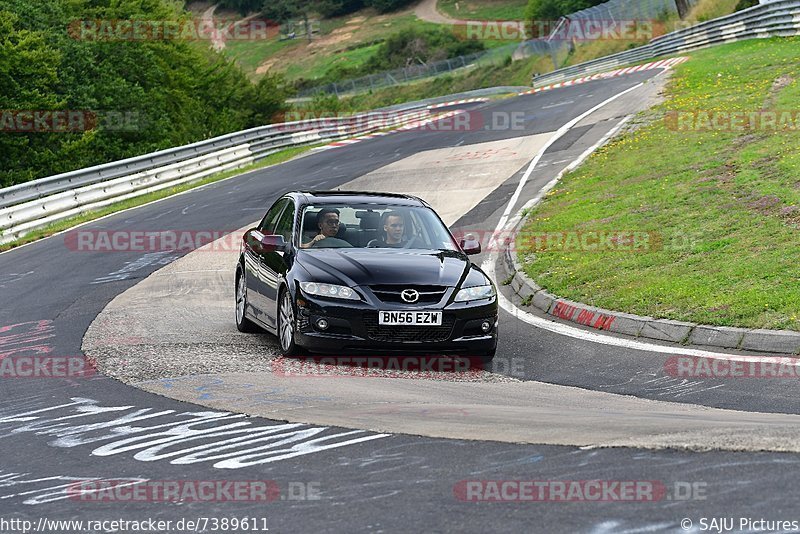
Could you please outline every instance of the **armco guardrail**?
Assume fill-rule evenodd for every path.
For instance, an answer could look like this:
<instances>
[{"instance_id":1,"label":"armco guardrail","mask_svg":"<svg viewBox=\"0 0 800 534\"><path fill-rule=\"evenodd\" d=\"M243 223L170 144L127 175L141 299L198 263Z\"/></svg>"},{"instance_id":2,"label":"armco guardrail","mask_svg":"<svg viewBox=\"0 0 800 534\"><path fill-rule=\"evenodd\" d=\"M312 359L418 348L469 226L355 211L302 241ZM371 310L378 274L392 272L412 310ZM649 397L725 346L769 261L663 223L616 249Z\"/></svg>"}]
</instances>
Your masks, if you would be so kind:
<instances>
[{"instance_id":1,"label":"armco guardrail","mask_svg":"<svg viewBox=\"0 0 800 534\"><path fill-rule=\"evenodd\" d=\"M405 103L346 117L326 118L275 124L229 134L192 144L31 181L0 190L0 244L8 243L31 231L61 220L120 201L181 184L198 180L215 173L248 165L284 148L338 140L429 118L431 105L463 98L518 92L525 88L500 86Z\"/></svg>"},{"instance_id":2,"label":"armco guardrail","mask_svg":"<svg viewBox=\"0 0 800 534\"><path fill-rule=\"evenodd\" d=\"M800 0L774 0L737 12L733 14L708 21L655 38L646 45L626 51L558 70L533 78L533 86L538 87L569 80L657 57L695 50L718 44L754 38L761 38L777 36L790 36L800 34Z\"/></svg>"},{"instance_id":3,"label":"armco guardrail","mask_svg":"<svg viewBox=\"0 0 800 534\"><path fill-rule=\"evenodd\" d=\"M363 113L347 117L325 118L276 124L234 133L176 148L40 179L0 190L0 244L15 240L30 231L69 217L116 202L183 183L198 180L214 173L247 165L283 148L337 140L421 120L431 116L427 104L418 104L414 107L392 112L380 111Z\"/></svg>"}]
</instances>

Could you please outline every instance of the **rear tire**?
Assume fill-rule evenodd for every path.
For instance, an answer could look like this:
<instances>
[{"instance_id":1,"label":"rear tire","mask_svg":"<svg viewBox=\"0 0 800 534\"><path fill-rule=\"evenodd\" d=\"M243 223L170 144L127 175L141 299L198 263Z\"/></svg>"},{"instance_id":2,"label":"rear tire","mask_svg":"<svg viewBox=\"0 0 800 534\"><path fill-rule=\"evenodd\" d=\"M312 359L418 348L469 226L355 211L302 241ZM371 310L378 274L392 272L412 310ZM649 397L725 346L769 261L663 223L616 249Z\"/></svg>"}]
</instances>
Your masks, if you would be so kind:
<instances>
[{"instance_id":1,"label":"rear tire","mask_svg":"<svg viewBox=\"0 0 800 534\"><path fill-rule=\"evenodd\" d=\"M296 356L299 352L299 347L295 344L296 322L296 312L291 293L285 286L281 291L278 301L277 326L277 334L281 355L285 357Z\"/></svg>"},{"instance_id":2,"label":"rear tire","mask_svg":"<svg viewBox=\"0 0 800 534\"><path fill-rule=\"evenodd\" d=\"M247 318L245 314L247 306L247 292L245 274L243 269L238 268L236 278L236 304L235 317L237 330L244 333L256 333L262 331L258 326Z\"/></svg>"}]
</instances>

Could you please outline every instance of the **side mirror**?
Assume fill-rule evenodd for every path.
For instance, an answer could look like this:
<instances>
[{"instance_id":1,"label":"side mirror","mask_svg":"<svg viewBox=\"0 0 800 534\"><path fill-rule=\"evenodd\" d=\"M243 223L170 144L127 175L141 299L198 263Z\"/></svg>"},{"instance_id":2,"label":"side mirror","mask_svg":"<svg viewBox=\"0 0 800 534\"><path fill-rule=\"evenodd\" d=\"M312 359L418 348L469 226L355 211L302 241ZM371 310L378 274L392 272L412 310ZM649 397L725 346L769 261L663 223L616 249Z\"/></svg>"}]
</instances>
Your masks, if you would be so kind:
<instances>
[{"instance_id":1,"label":"side mirror","mask_svg":"<svg viewBox=\"0 0 800 534\"><path fill-rule=\"evenodd\" d=\"M266 252L273 252L277 251L284 252L287 248L287 244L283 236L284 235L264 235L262 238L260 243L263 251Z\"/></svg>"},{"instance_id":2,"label":"side mirror","mask_svg":"<svg viewBox=\"0 0 800 534\"><path fill-rule=\"evenodd\" d=\"M465 254L470 255L479 254L481 251L481 245L479 241L475 238L474 234L467 234L460 240L460 245L462 249Z\"/></svg>"},{"instance_id":3,"label":"side mirror","mask_svg":"<svg viewBox=\"0 0 800 534\"><path fill-rule=\"evenodd\" d=\"M259 230L254 228L247 231L244 236L244 243L255 252L259 254L268 252L281 251L285 251L288 247L282 235L264 235Z\"/></svg>"}]
</instances>

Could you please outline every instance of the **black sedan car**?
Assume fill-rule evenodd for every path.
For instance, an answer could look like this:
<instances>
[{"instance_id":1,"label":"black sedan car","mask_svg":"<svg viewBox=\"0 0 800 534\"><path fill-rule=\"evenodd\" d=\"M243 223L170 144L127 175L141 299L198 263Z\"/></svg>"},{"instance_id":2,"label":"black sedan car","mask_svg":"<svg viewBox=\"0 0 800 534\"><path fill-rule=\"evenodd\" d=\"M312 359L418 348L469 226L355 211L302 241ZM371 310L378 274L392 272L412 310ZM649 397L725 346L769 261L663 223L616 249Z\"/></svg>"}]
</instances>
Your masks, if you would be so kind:
<instances>
[{"instance_id":1,"label":"black sedan car","mask_svg":"<svg viewBox=\"0 0 800 534\"><path fill-rule=\"evenodd\" d=\"M245 233L236 272L236 325L242 333L263 329L277 336L282 354L290 356L302 349L322 353L391 353L458 354L490 361L494 356L497 343L498 306L496 288L484 272L467 257L480 252L480 243L473 240L457 242L433 209L420 198L405 195L338 192L291 192L274 202L257 228Z\"/></svg>"}]
</instances>

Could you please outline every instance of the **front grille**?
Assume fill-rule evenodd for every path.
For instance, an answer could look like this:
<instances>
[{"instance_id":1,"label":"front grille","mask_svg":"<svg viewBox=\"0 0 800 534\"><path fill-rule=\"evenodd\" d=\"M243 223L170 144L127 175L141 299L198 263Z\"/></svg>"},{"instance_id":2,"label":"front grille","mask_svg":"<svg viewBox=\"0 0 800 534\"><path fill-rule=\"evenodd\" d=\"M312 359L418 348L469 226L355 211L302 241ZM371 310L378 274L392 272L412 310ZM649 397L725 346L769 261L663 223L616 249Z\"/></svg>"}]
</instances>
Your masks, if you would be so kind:
<instances>
[{"instance_id":1,"label":"front grille","mask_svg":"<svg viewBox=\"0 0 800 534\"><path fill-rule=\"evenodd\" d=\"M435 304L440 302L444 296L447 290L447 286L415 285L376 285L370 287L371 291L375 294L377 298L383 302L390 303L407 303L401 299L402 290L413 289L419 293L419 299L413 304Z\"/></svg>"},{"instance_id":2,"label":"front grille","mask_svg":"<svg viewBox=\"0 0 800 534\"><path fill-rule=\"evenodd\" d=\"M455 322L455 317L451 314L444 314L442 320L442 326L424 326L426 325L415 326L406 325L398 326L378 325L378 314L375 312L368 312L364 314L363 320L369 338L376 341L397 342L432 342L445 341L451 338L453 329Z\"/></svg>"}]
</instances>

